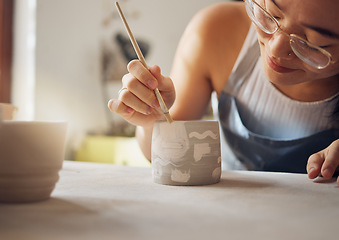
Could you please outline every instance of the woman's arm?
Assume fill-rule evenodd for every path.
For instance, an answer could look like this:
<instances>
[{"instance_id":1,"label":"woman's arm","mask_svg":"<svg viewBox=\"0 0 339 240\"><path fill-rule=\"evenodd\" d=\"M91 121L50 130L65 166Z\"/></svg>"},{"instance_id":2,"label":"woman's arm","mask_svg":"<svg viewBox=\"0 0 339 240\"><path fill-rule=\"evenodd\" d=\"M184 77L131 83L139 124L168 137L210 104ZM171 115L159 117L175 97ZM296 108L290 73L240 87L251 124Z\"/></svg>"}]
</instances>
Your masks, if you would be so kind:
<instances>
[{"instance_id":1,"label":"woman's arm","mask_svg":"<svg viewBox=\"0 0 339 240\"><path fill-rule=\"evenodd\" d=\"M182 37L177 49L170 78L161 75L160 67L154 66L146 70L139 61L132 61L128 66L129 73L123 77L123 86L125 90L120 93L119 99L110 101L109 106L112 112L117 113L130 123L137 126L136 137L145 156L150 160L151 154L152 129L155 121L164 119L158 105L154 105L156 99L152 90L158 87L174 120L185 120L200 119L204 114L209 103L212 91L220 93L226 83L249 29L250 23L242 3L229 2L217 4L202 10L192 19Z\"/></svg>"},{"instance_id":2,"label":"woman's arm","mask_svg":"<svg viewBox=\"0 0 339 240\"><path fill-rule=\"evenodd\" d=\"M176 91L176 101L171 109L171 113L176 120L186 120L199 119L203 116L210 101L211 94L214 90L219 94L224 87L227 81L248 32L251 22L246 13L243 3L235 2L217 3L216 4L202 10L196 14L187 27L178 46L171 72L171 79L173 79Z\"/></svg>"}]
</instances>

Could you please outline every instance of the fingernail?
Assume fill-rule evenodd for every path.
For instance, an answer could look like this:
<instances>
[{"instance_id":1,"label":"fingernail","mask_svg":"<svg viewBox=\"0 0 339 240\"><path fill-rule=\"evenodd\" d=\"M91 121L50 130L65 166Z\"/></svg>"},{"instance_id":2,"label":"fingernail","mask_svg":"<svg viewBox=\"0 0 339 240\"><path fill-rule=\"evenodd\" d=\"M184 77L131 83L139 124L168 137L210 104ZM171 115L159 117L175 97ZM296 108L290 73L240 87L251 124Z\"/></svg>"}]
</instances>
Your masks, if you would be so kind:
<instances>
[{"instance_id":1,"label":"fingernail","mask_svg":"<svg viewBox=\"0 0 339 240\"><path fill-rule=\"evenodd\" d=\"M328 178L332 176L331 170L330 169L325 169L323 172L322 176L323 174L323 176Z\"/></svg>"},{"instance_id":2,"label":"fingernail","mask_svg":"<svg viewBox=\"0 0 339 240\"><path fill-rule=\"evenodd\" d=\"M313 167L311 167L308 171L308 175L310 179L312 179L316 177L316 175L314 175L316 169Z\"/></svg>"},{"instance_id":3,"label":"fingernail","mask_svg":"<svg viewBox=\"0 0 339 240\"><path fill-rule=\"evenodd\" d=\"M161 107L160 106L159 101L156 99L153 104L152 106L155 108Z\"/></svg>"},{"instance_id":4,"label":"fingernail","mask_svg":"<svg viewBox=\"0 0 339 240\"><path fill-rule=\"evenodd\" d=\"M150 108L146 111L146 115L150 115L152 112L153 111L152 108Z\"/></svg>"},{"instance_id":5,"label":"fingernail","mask_svg":"<svg viewBox=\"0 0 339 240\"><path fill-rule=\"evenodd\" d=\"M129 107L128 106L126 111L127 113L131 113L135 110L133 108Z\"/></svg>"},{"instance_id":6,"label":"fingernail","mask_svg":"<svg viewBox=\"0 0 339 240\"><path fill-rule=\"evenodd\" d=\"M110 110L111 108L111 106L113 102L113 99L109 100L107 105Z\"/></svg>"},{"instance_id":7,"label":"fingernail","mask_svg":"<svg viewBox=\"0 0 339 240\"><path fill-rule=\"evenodd\" d=\"M308 172L309 174L313 174L311 173L314 172L315 168L313 167L309 169Z\"/></svg>"},{"instance_id":8,"label":"fingernail","mask_svg":"<svg viewBox=\"0 0 339 240\"><path fill-rule=\"evenodd\" d=\"M151 89L155 89L156 88L156 84L154 80L149 80L147 84L148 84L148 85Z\"/></svg>"}]
</instances>

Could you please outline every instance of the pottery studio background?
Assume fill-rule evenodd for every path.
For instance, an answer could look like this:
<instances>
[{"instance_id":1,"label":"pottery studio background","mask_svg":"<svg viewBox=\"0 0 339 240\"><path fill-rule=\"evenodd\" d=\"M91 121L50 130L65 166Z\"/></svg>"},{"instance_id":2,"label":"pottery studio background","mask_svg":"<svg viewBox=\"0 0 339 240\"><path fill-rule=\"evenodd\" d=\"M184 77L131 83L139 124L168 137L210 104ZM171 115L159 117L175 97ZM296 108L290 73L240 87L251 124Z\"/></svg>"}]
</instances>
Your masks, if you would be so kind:
<instances>
[{"instance_id":1,"label":"pottery studio background","mask_svg":"<svg viewBox=\"0 0 339 240\"><path fill-rule=\"evenodd\" d=\"M108 150L116 142L113 137L118 136L130 137L134 135L134 128L128 125L117 116L110 113L106 106L109 99L117 96L117 92L121 87L121 78L126 72L126 65L130 59L134 57L127 35L112 0L17 0L15 5L14 32L14 52L12 92L12 103L19 108L17 120L62 120L68 122L68 133L65 159L72 160L85 155L79 155L79 149L90 146L88 138L99 139L97 143L91 143L101 146L107 145ZM161 66L164 74L169 75L176 48L181 35L190 19L199 9L219 1L212 0L121 0L120 4L135 36L144 52L149 65L157 64ZM128 145L135 144L128 139ZM90 155L87 148L84 153Z\"/></svg>"}]
</instances>

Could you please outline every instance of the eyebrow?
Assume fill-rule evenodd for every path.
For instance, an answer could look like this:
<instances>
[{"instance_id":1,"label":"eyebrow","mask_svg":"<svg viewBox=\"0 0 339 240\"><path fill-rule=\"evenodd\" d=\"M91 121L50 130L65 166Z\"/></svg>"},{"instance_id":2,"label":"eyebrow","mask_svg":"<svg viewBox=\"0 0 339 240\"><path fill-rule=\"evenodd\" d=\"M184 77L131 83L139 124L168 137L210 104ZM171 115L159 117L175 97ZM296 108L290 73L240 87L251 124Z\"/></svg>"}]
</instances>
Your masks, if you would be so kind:
<instances>
[{"instance_id":1,"label":"eyebrow","mask_svg":"<svg viewBox=\"0 0 339 240\"><path fill-rule=\"evenodd\" d=\"M339 34L327 29L323 28L310 25L306 24L304 24L304 26L313 30L327 37L332 38L338 40L339 38Z\"/></svg>"},{"instance_id":2,"label":"eyebrow","mask_svg":"<svg viewBox=\"0 0 339 240\"><path fill-rule=\"evenodd\" d=\"M339 40L339 34L327 29L320 27L313 26L308 24L303 24L304 26L313 30L319 33L320 34L333 39L338 40ZM271 0L271 1L277 8L281 10L281 7L277 4L276 0Z\"/></svg>"},{"instance_id":3,"label":"eyebrow","mask_svg":"<svg viewBox=\"0 0 339 240\"><path fill-rule=\"evenodd\" d=\"M276 0L271 0L276 7L281 10L281 9L277 3L276 4Z\"/></svg>"}]
</instances>

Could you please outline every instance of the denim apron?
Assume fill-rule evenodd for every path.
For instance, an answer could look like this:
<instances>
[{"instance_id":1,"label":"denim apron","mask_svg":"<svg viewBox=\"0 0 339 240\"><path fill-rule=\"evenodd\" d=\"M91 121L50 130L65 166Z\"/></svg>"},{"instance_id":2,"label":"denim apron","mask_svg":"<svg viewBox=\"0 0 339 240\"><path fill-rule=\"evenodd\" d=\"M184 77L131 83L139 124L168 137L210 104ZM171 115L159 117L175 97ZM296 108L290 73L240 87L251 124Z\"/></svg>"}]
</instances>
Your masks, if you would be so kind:
<instances>
[{"instance_id":1,"label":"denim apron","mask_svg":"<svg viewBox=\"0 0 339 240\"><path fill-rule=\"evenodd\" d=\"M218 100L218 115L220 128L224 136L223 140L227 142L228 146L236 158L246 170L251 170L300 173L306 173L306 167L309 156L327 147L335 140L339 138L339 129L331 129L324 131L302 138L290 140L278 140L265 136L254 133L247 129L242 120L236 98L233 96L234 90L230 90L227 84L221 93ZM252 41L251 46L246 50L246 54L234 68L229 80L235 83L233 87L239 89L248 75L253 69L257 61L260 54L259 46L256 39ZM252 39L254 30L252 28ZM229 156L223 156L224 159Z\"/></svg>"},{"instance_id":2,"label":"denim apron","mask_svg":"<svg viewBox=\"0 0 339 240\"><path fill-rule=\"evenodd\" d=\"M308 158L311 154L315 153L325 148L335 140L339 138L339 129L332 129L317 133L308 137L291 140L276 140L256 134L248 130L244 125L239 114L236 101L233 97L226 93L222 93L219 99L220 103L218 108L222 110L219 115L220 125L228 145L238 160L249 170L273 171L280 172L306 173L306 166Z\"/></svg>"}]
</instances>

